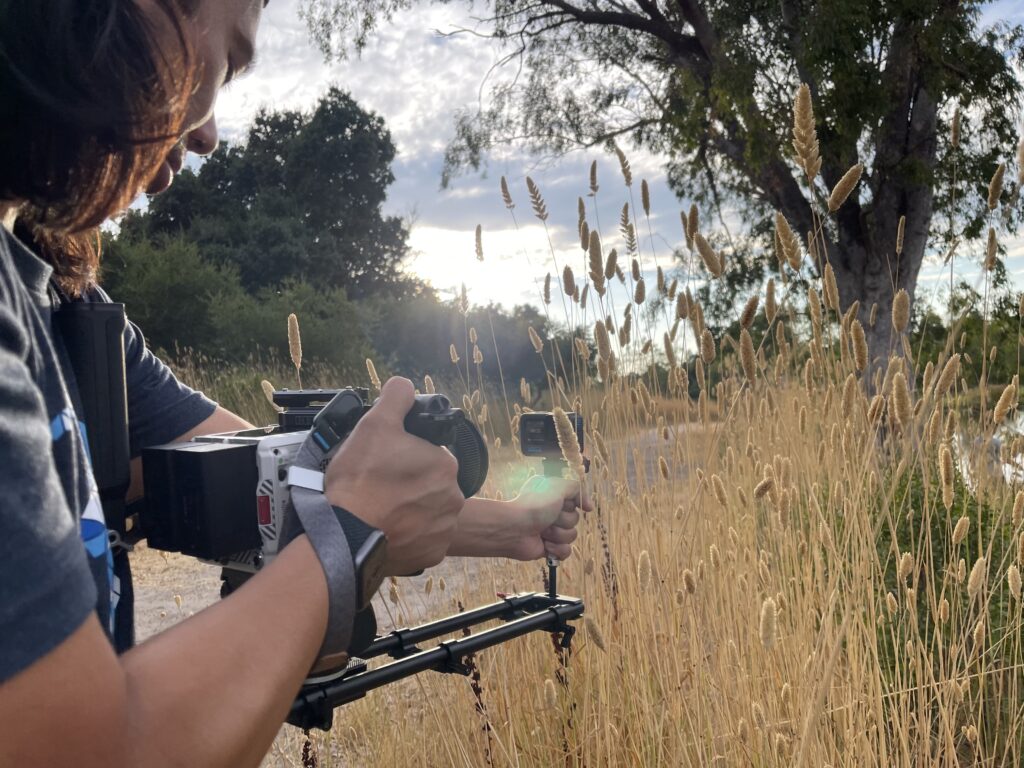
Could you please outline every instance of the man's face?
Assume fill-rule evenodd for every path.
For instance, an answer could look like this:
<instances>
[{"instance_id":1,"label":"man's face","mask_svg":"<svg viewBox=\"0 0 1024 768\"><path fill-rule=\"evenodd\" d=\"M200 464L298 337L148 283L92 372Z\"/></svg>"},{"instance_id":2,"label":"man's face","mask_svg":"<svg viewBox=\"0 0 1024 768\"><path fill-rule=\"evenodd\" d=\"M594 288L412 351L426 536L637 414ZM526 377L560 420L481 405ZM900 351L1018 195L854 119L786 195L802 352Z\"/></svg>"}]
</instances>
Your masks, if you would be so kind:
<instances>
[{"instance_id":1,"label":"man's face","mask_svg":"<svg viewBox=\"0 0 1024 768\"><path fill-rule=\"evenodd\" d=\"M157 194L166 190L183 164L186 151L206 156L216 149L218 142L216 121L213 114L217 95L220 89L247 69L253 61L255 40L264 0L201 0L196 17L185 26L185 33L189 35L198 67L199 79L190 100L186 124L188 127L179 144L170 152L146 190L150 194Z\"/></svg>"}]
</instances>

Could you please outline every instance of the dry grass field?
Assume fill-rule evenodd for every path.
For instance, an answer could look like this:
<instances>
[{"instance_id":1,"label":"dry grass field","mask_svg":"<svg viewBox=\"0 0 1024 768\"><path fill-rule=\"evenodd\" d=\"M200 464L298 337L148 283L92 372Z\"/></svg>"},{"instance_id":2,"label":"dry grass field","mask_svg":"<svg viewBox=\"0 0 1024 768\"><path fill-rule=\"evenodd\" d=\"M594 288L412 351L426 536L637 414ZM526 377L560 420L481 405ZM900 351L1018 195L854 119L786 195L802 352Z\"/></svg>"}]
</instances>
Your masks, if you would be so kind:
<instances>
[{"instance_id":1,"label":"dry grass field","mask_svg":"<svg viewBox=\"0 0 1024 768\"><path fill-rule=\"evenodd\" d=\"M574 276L566 273L547 310L566 314L567 327L588 329L572 360L555 359L544 338L527 339L547 363L554 407L584 413L592 471L586 476L599 508L584 518L574 557L562 568L560 589L585 599L587 610L570 657L559 656L548 636L535 635L479 655L480 693L464 677L423 675L340 709L332 733L312 736L322 766L924 766L1019 766L1024 761L1020 567L1024 558L1024 495L1005 475L1001 461L1020 453L1019 439L1008 428L1019 399L1018 381L989 382L1001 396L979 409L965 407L968 389L960 374L961 355L987 356L981 338L950 345L942 359L917 361L904 337L909 317L908 297L896 295L894 348L911 353L868 361L864 327L855 312L840 313L835 284L820 248L809 254L783 220L779 221L779 274L737 313L737 339L714 338L689 288L694 280L714 279L724 263L703 238L695 211L686 225L693 269L677 284L641 288L634 277L653 264L635 241L643 207L625 210L620 233L626 246L616 256L592 239L582 294ZM491 601L495 593L541 588L540 564L478 562L471 578L434 574L400 582L379 607L401 623ZM526 465L504 446L484 493L509 497ZM492 402L469 383L463 393L483 430L495 438L486 414L521 413L521 402ZM300 734L285 732L267 764L299 765ZM608 282L618 279L629 286L634 308L614 307ZM460 360L451 380L476 381L472 360ZM543 193L531 183L531 204L543 212ZM643 310L660 299L663 322ZM696 363L683 367L684 350L697 348ZM694 378L700 396L691 402L687 391ZM474 346L475 330L456 344ZM798 274L811 288L795 289Z\"/></svg>"}]
</instances>

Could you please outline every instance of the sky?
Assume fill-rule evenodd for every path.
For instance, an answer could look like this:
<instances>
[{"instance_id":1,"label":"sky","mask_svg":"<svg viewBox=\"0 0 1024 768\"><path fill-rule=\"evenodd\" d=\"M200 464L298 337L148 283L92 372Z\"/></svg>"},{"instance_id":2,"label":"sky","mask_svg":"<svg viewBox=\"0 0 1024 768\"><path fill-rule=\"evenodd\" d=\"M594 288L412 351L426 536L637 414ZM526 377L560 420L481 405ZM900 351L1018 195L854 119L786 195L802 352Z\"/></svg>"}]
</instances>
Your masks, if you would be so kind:
<instances>
[{"instance_id":1,"label":"sky","mask_svg":"<svg viewBox=\"0 0 1024 768\"><path fill-rule=\"evenodd\" d=\"M393 168L396 181L390 189L385 211L411 221L409 270L432 283L444 295L452 295L465 282L472 303L539 303L539 285L548 271L557 274L569 262L582 279L583 262L576 229L578 197L587 195L590 162L598 161L600 190L595 199L587 198L590 225L599 219L605 240L615 233L619 212L632 193L639 199L639 179L649 180L652 200L650 226L640 224L648 276L657 264L668 267L672 250L684 240L678 213L690 204L676 199L665 183L662 159L626 146L635 179L633 191L625 188L616 158L600 151L573 153L556 160L534 158L519 150L504 151L501 158L492 158L484 173L459 176L447 190L439 188L444 150L453 133L456 113L477 108L483 78L502 53L495 43L478 36L441 34L475 25L467 3L420 4L375 33L362 56L328 64L310 41L294 0L272 0L265 12L258 42L258 64L250 74L230 85L218 102L217 117L224 140L240 140L259 107L309 109L332 84L348 90L363 107L384 116L399 152ZM1024 0L1001 0L987 7L984 20L1024 22ZM550 212L547 231L531 213L524 183L528 174L539 184ZM1008 241L1008 266L1017 283L1024 286L1024 237ZM948 268L926 263L918 284L927 292L948 279ZM507 176L517 206L511 214L503 205L498 187L501 175ZM479 224L483 230L484 261L476 260L474 231ZM975 281L977 268L965 265L964 276Z\"/></svg>"}]
</instances>

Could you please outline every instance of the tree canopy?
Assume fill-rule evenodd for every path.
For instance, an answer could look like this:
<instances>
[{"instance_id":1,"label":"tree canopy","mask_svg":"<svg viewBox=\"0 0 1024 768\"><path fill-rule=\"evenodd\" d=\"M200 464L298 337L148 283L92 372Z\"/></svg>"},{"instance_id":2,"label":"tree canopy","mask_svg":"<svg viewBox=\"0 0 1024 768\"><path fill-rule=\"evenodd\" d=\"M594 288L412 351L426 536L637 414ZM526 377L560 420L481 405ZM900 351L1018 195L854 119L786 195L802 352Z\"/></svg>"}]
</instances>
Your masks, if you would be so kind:
<instances>
[{"instance_id":1,"label":"tree canopy","mask_svg":"<svg viewBox=\"0 0 1024 768\"><path fill-rule=\"evenodd\" d=\"M407 253L405 224L398 218L383 215L382 206L393 177L394 144L382 118L364 110L346 93L333 87L309 113L260 111L242 144L221 146L195 173L185 169L168 192L152 199L149 211L129 217L124 226L124 236L180 235L198 247L207 261L237 270L243 286L250 291L278 285L287 280L304 280L343 289L353 298L379 294L397 295L414 291L416 286L402 271L401 264Z\"/></svg>"}]
</instances>

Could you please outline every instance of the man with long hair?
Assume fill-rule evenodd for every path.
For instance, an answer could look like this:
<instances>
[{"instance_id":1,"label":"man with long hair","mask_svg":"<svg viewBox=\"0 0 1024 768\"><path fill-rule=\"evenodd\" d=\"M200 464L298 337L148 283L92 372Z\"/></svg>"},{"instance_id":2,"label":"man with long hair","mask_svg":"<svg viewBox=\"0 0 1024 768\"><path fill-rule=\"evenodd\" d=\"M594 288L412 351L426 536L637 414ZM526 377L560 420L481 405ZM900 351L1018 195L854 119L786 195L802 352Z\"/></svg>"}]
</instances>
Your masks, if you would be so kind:
<instances>
[{"instance_id":1,"label":"man with long hair","mask_svg":"<svg viewBox=\"0 0 1024 768\"><path fill-rule=\"evenodd\" d=\"M0 0L0 391L0 757L0 766L258 765L282 723L303 678L328 651L347 647L356 605L356 545L333 520L347 517L346 531L384 532L387 573L403 574L436 564L448 554L519 557L568 556L584 498L568 480L506 503L462 499L451 454L404 432L403 419L414 397L412 382L396 378L385 384L379 403L358 425L324 473L324 494L328 518L310 518L275 560L229 597L133 649L130 574L125 552L111 544L94 482L75 378L52 316L66 302L107 300L95 283L98 264L96 227L128 206L140 191L159 192L169 185L188 151L207 155L218 145L213 110L218 90L250 65L264 0ZM138 329L129 324L124 333L132 453L143 447L246 426L245 421L184 386L146 348ZM143 484L134 461L133 490Z\"/></svg>"}]
</instances>

